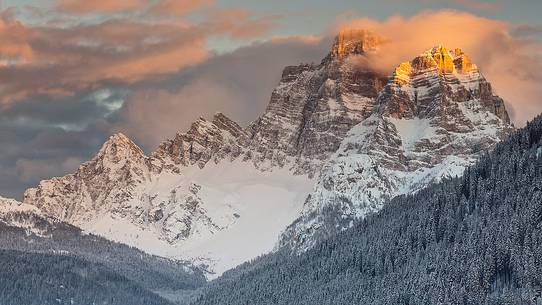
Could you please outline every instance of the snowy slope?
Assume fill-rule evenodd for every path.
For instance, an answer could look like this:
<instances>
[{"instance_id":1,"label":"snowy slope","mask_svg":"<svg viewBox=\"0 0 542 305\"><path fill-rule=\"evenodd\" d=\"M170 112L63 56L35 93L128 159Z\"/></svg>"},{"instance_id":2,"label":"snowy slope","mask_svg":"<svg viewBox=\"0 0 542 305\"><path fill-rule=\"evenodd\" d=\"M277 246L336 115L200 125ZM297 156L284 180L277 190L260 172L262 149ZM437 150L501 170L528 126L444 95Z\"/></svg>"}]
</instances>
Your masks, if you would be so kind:
<instances>
[{"instance_id":1,"label":"snowy slope","mask_svg":"<svg viewBox=\"0 0 542 305\"><path fill-rule=\"evenodd\" d=\"M160 227L150 223L139 225L118 215L108 213L92 221L78 224L86 230L136 247L157 255L190 260L199 265L208 265L211 278L235 266L272 250L281 232L299 215L304 199L313 187L313 181L304 176L293 176L286 168L263 172L258 170L249 162L237 161L224 161L218 164L212 164L201 169L195 166L184 168L181 176L165 175L158 177L155 184L146 185L143 192L154 198L154 202L162 202L174 190L180 193L187 187L198 188L197 195L200 199L198 208L215 226L211 231L203 224L196 222L192 227L193 232L184 240L169 240L167 234L163 236ZM171 222L171 226L178 225L183 226L184 222Z\"/></svg>"},{"instance_id":2,"label":"snowy slope","mask_svg":"<svg viewBox=\"0 0 542 305\"><path fill-rule=\"evenodd\" d=\"M314 185L314 178L321 166L337 148L349 129L371 114L374 108L376 97L385 79L374 71L354 68L348 60L350 56L362 56L365 52L374 51L377 41L374 34L364 31L340 34L329 54L319 65L302 65L285 68L280 82L273 92L266 112L248 128L243 128L222 114L217 114L212 120L198 119L187 132L180 132L172 139L164 141L149 157L128 138L121 134L113 135L92 160L83 164L75 174L43 181L25 193L25 202L35 205L46 213L95 233L138 247L152 253L191 260L209 265L209 271L218 274L240 263L272 250L283 230L299 216L304 201Z\"/></svg>"},{"instance_id":3,"label":"snowy slope","mask_svg":"<svg viewBox=\"0 0 542 305\"><path fill-rule=\"evenodd\" d=\"M137 247L153 254L192 261L197 264L206 266L210 277L219 275L224 271L252 258L272 250L282 232L299 214L304 200L314 185L314 180L305 175L295 175L286 168L274 168L263 171L256 168L252 160L246 159L231 147L241 148L233 140L243 135L221 124L199 119L186 134L180 134L173 140L167 140L152 156L146 156L141 149L125 135L115 134L105 143L95 157L82 165L75 174L43 181L35 188L25 191L25 202L33 204L49 215L110 239ZM218 115L223 123L223 115Z\"/></svg>"},{"instance_id":4,"label":"snowy slope","mask_svg":"<svg viewBox=\"0 0 542 305\"><path fill-rule=\"evenodd\" d=\"M55 220L44 217L39 209L32 205L19 202L13 199L9 199L0 197L0 223L8 226L21 228L26 230L27 234L31 233L40 236L47 236L57 220Z\"/></svg>"}]
</instances>

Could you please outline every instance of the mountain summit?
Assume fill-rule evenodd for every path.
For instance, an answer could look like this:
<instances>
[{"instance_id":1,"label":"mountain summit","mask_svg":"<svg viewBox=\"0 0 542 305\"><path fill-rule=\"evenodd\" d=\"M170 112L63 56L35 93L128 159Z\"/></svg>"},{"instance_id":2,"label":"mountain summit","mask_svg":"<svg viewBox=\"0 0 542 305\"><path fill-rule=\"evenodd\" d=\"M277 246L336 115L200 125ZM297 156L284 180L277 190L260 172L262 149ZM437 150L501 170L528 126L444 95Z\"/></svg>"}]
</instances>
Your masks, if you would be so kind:
<instances>
[{"instance_id":1,"label":"mountain summit","mask_svg":"<svg viewBox=\"0 0 542 305\"><path fill-rule=\"evenodd\" d=\"M375 33L363 29L345 28L340 31L336 37L330 54L333 58L339 57L343 58L352 55L362 55L368 52L373 52L377 51L379 46L384 42L384 39Z\"/></svg>"},{"instance_id":2,"label":"mountain summit","mask_svg":"<svg viewBox=\"0 0 542 305\"><path fill-rule=\"evenodd\" d=\"M345 30L338 35L330 52L319 65L309 65L289 66L284 69L280 83L272 93L270 101L265 113L248 128L251 148L257 160L265 166L286 166L292 168L295 173L302 174L316 175L325 161L336 151L348 130L369 116L374 110L376 99L387 78L371 68L354 65L349 59L353 56L364 56L365 52L375 50L379 39L375 34L364 30Z\"/></svg>"}]
</instances>

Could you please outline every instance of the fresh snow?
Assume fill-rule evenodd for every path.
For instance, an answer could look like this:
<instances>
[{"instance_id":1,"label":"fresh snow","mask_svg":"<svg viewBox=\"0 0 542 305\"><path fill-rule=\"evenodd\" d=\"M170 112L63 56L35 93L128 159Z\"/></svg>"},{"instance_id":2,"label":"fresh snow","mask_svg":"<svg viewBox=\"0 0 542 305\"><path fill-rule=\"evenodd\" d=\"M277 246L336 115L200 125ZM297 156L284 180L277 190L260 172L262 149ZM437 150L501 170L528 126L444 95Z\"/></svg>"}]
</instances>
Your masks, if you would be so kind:
<instances>
[{"instance_id":1,"label":"fresh snow","mask_svg":"<svg viewBox=\"0 0 542 305\"><path fill-rule=\"evenodd\" d=\"M42 182L38 188L27 191L24 199L41 207L47 212L95 234L134 246L150 253L205 265L209 278L217 277L227 270L274 249L281 235L281 242L305 243L302 247L308 248L328 233L348 227L354 220L379 210L386 200L398 195L416 192L429 184L447 177L460 175L481 151L489 148L508 132L510 126L492 113L480 91L485 80L475 69L467 73L443 72L435 66L414 72L412 62L401 64L377 99L361 96L343 84L347 81L361 83L360 79L331 79L333 66L324 63L278 85L266 113L252 126L243 131L239 137L201 118L194 124L186 141L169 142L161 153L148 157L125 136L116 135L85 168L86 172ZM314 122L325 127L316 131L314 138L310 138L306 155L296 145L303 142L299 137L312 129L312 118L305 112L307 102L317 102ZM216 137L218 128L224 138L206 146L209 135ZM341 63L339 71L346 77L352 67ZM301 174L316 174L316 180ZM404 108L400 101L406 102L409 107ZM240 154L230 154L232 148ZM180 152L170 153L178 148Z\"/></svg>"},{"instance_id":2,"label":"fresh snow","mask_svg":"<svg viewBox=\"0 0 542 305\"><path fill-rule=\"evenodd\" d=\"M401 137L403 147L405 150L412 151L416 143L423 139L430 139L436 136L435 131L437 129L431 126L431 120L427 119L413 118L415 119L403 119L387 118L388 121L392 122L395 126L399 136Z\"/></svg>"},{"instance_id":3,"label":"fresh snow","mask_svg":"<svg viewBox=\"0 0 542 305\"><path fill-rule=\"evenodd\" d=\"M182 168L182 175L170 175L162 176L151 185L149 194L167 194L173 185L199 185L201 188L198 194L202 200L203 208L212 220L223 228L214 232L202 230L191 235L188 239L172 244L156 238L157 234L151 229L144 229L125 219L117 218L108 214L98 218L96 222L82 225L89 232L131 245L153 254L190 261L199 264L208 265L209 278L217 277L227 270L265 253L272 251L281 232L300 215L304 200L312 188L314 181L304 176L295 176L286 169L277 169L262 172L254 167L251 162L235 161L223 161L217 164L209 163L202 169L196 166Z\"/></svg>"},{"instance_id":4,"label":"fresh snow","mask_svg":"<svg viewBox=\"0 0 542 305\"><path fill-rule=\"evenodd\" d=\"M4 198L0 196L0 222L1 222L9 226L12 226L24 229L29 233L33 233L41 236L45 236L43 230L37 227L35 222L30 219L23 217L13 217L14 214L23 214L41 216L41 212L34 206L27 204L25 204L13 199Z\"/></svg>"}]
</instances>

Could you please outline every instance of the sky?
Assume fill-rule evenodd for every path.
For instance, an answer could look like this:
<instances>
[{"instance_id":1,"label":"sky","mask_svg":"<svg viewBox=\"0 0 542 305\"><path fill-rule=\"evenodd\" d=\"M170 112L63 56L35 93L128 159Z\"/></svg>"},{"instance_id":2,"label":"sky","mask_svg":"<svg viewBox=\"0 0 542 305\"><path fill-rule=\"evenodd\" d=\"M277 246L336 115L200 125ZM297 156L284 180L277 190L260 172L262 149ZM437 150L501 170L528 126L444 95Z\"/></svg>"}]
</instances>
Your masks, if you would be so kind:
<instances>
[{"instance_id":1,"label":"sky","mask_svg":"<svg viewBox=\"0 0 542 305\"><path fill-rule=\"evenodd\" d=\"M83 162L89 159L109 136L116 132L124 132L146 151L151 152L162 141L184 131L199 117L209 117L219 110L245 126L264 111L284 66L320 61L329 51L334 34L342 27L362 27L378 33L389 42L371 62L374 68L389 74L396 65L439 43L452 48L461 47L467 52L492 84L496 93L503 97L517 127L542 112L542 23L538 15L542 10L542 0L509 1L469 0L397 0L359 1L287 0L264 1L240 0L0 0L0 195L20 199L25 189L37 184L40 180L73 172Z\"/></svg>"}]
</instances>

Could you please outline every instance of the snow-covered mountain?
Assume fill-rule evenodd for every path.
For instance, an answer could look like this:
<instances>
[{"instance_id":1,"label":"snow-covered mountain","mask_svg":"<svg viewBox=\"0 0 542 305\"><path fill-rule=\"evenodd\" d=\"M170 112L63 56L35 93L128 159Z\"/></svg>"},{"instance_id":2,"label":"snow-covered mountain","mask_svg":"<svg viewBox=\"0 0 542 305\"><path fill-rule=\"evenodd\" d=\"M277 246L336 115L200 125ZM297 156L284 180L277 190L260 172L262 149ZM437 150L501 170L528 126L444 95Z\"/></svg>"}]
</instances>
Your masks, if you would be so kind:
<instances>
[{"instance_id":1,"label":"snow-covered mountain","mask_svg":"<svg viewBox=\"0 0 542 305\"><path fill-rule=\"evenodd\" d=\"M27 234L34 234L38 236L48 236L56 227L59 223L58 221L44 215L36 206L19 202L13 199L11 199L0 197L0 224L9 227L14 227L24 229Z\"/></svg>"},{"instance_id":2,"label":"snow-covered mountain","mask_svg":"<svg viewBox=\"0 0 542 305\"><path fill-rule=\"evenodd\" d=\"M478 156L506 137L513 130L503 100L492 92L491 86L468 57L459 49L450 52L442 46L438 46L397 67L392 76L377 98L378 109L368 118L351 129L339 148L323 168L317 184L304 206L302 214L288 229L282 237L281 244L302 248L308 248L319 239L350 226L354 220L381 209L384 202L397 195L414 192L445 177L461 176L465 167L474 162Z\"/></svg>"},{"instance_id":3,"label":"snow-covered mountain","mask_svg":"<svg viewBox=\"0 0 542 305\"><path fill-rule=\"evenodd\" d=\"M304 199L310 191L314 183L307 175L294 175L286 168L277 168L271 171L261 171L255 167L252 160L241 154L246 148L241 149L243 132L231 127L238 126L221 114L217 114L211 122L201 118L195 122L187 133L178 134L174 139L165 141L151 156L146 156L140 148L124 135L116 133L105 143L94 158L80 167L76 173L59 178L43 181L36 187L25 192L24 201L36 206L47 214L102 236L140 248L150 253L168 257L191 260L198 264L207 265L210 271L218 274L245 261L272 250L280 234L299 214Z\"/></svg>"},{"instance_id":4,"label":"snow-covered mountain","mask_svg":"<svg viewBox=\"0 0 542 305\"><path fill-rule=\"evenodd\" d=\"M222 114L216 114L212 120L198 119L189 129L162 143L155 152L147 155L127 137L121 134L112 135L92 160L85 163L73 174L44 181L24 194L24 203L36 206L43 213L113 240L129 244L153 254L189 260L207 266L212 276L273 249L282 233L281 245L308 247L320 237L349 225L353 219L379 209L385 199L420 188L447 175L457 174L479 154L507 135L511 128L503 101L492 93L490 85L462 52L436 48L397 68L393 76L388 80L360 63L367 52L377 52L382 40L377 35L361 30L345 30L338 35L330 52L319 65L302 65L285 68L280 82L273 92L266 112L245 129Z\"/></svg>"},{"instance_id":5,"label":"snow-covered mountain","mask_svg":"<svg viewBox=\"0 0 542 305\"><path fill-rule=\"evenodd\" d=\"M377 94L385 80L375 72L356 68L350 64L351 57L374 51L378 41L375 35L365 31L353 31L339 35L331 52L319 65L303 65L285 68L281 82L273 92L267 111L247 128L243 128L222 114L216 114L211 121L200 119L193 123L189 130L163 142L155 152L148 156L135 144L123 134L113 135L92 160L82 165L75 174L43 181L35 188L27 190L23 201L35 205L48 214L92 232L135 246L155 254L186 259L209 265L210 270L219 274L229 268L273 249L282 231L298 217L306 197L313 188L314 178L324 161L335 151L350 128L360 122L372 112Z\"/></svg>"}]
</instances>

